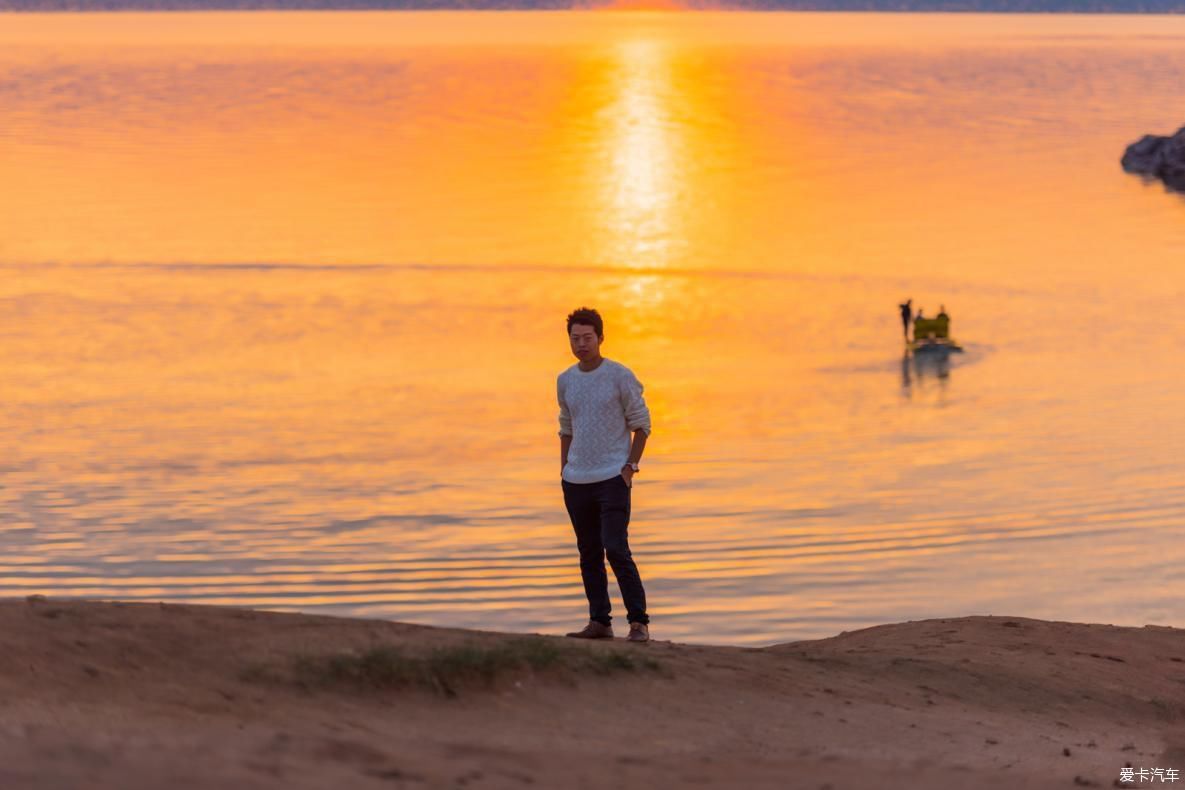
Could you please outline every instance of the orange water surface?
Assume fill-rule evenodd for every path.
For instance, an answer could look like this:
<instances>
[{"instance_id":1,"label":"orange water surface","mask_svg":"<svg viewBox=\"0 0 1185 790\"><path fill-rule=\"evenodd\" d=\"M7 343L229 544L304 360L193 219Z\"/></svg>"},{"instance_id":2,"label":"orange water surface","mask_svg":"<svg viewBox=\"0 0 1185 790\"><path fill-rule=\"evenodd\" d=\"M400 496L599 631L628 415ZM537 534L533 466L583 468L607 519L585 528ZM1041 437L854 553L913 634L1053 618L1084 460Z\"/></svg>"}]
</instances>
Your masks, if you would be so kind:
<instances>
[{"instance_id":1,"label":"orange water surface","mask_svg":"<svg viewBox=\"0 0 1185 790\"><path fill-rule=\"evenodd\" d=\"M1183 624L1185 388L1185 201L1120 170L1123 147L1144 133L1174 131L1185 72L1185 18L1143 17L720 13L250 12L246 13L0 15L0 492L0 592L234 604L557 634L586 615L571 529L559 493L554 376L569 364L563 317L584 303L606 316L605 354L630 366L644 383L655 426L635 489L631 540L649 595L656 638L761 645L890 621L985 612L1094 622ZM930 314L945 304L966 353L932 365L904 357L896 305L909 296Z\"/></svg>"}]
</instances>

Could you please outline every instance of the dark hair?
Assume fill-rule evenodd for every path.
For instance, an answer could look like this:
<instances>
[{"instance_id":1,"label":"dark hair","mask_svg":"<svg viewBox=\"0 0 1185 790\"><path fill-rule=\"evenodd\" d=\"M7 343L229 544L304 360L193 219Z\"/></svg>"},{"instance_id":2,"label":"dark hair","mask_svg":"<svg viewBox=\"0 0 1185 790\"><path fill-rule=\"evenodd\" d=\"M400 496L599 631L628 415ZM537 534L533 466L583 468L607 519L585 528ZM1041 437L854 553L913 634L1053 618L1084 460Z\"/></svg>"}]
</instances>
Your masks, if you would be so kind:
<instances>
[{"instance_id":1,"label":"dark hair","mask_svg":"<svg viewBox=\"0 0 1185 790\"><path fill-rule=\"evenodd\" d=\"M570 335L573 324L591 325L594 329L598 338L603 337L603 322L601 317L597 310L585 307L581 307L567 316L567 330Z\"/></svg>"}]
</instances>

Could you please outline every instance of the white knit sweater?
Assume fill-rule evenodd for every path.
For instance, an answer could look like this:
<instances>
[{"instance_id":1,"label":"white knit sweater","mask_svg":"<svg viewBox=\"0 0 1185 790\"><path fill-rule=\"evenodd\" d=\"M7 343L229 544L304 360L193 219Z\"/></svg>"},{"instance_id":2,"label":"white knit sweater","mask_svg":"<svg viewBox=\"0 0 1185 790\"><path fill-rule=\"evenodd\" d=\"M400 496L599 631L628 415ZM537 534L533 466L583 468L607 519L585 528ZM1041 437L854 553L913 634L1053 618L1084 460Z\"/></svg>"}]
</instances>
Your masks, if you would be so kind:
<instances>
[{"instance_id":1,"label":"white knit sweater","mask_svg":"<svg viewBox=\"0 0 1185 790\"><path fill-rule=\"evenodd\" d=\"M593 483L616 477L628 460L632 432L640 429L650 436L650 414L643 397L643 386L626 366L604 358L602 363L592 371L582 371L577 363L564 371L557 378L557 394L559 405L559 434L573 437L566 464L562 471L562 478L571 483Z\"/></svg>"}]
</instances>

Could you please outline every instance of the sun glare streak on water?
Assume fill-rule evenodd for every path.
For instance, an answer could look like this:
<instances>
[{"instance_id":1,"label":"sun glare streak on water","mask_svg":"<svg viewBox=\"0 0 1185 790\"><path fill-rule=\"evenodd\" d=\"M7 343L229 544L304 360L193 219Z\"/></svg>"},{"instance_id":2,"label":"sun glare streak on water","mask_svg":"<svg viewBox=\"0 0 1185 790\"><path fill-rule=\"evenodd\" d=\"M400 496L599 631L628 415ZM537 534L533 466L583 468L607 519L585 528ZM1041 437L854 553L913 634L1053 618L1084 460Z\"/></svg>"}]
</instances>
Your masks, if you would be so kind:
<instances>
[{"instance_id":1,"label":"sun glare streak on water","mask_svg":"<svg viewBox=\"0 0 1185 790\"><path fill-rule=\"evenodd\" d=\"M673 188L673 169L682 152L673 133L674 127L662 98L671 89L664 73L669 69L668 55L661 42L644 40L624 41L618 49L619 64L616 74L617 101L604 110L610 130L607 147L612 156L611 177L603 181L612 191L610 202L622 263L661 268L670 263L670 248L679 230L674 224L672 192Z\"/></svg>"}]
</instances>

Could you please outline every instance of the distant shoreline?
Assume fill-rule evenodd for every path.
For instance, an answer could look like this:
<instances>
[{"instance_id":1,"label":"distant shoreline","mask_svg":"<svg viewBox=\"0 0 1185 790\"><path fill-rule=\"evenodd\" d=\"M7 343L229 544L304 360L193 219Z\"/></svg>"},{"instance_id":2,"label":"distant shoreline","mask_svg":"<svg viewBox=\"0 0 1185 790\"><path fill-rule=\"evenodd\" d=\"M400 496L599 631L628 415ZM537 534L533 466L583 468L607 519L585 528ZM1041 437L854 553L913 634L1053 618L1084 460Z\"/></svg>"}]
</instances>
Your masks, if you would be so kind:
<instances>
[{"instance_id":1,"label":"distant shoreline","mask_svg":"<svg viewBox=\"0 0 1185 790\"><path fill-rule=\"evenodd\" d=\"M538 0L528 3L517 0L446 0L440 3L421 0L353 0L343 3L319 0L112 0L0 0L0 12L21 13L76 13L196 11L467 11L593 10L605 7L604 3L579 5L559 0ZM1175 15L1185 13L1185 0L1171 0L1117 4L1105 2L1074 2L1070 0L1001 0L989 8L970 2L867 0L820 2L816 0L784 0L780 2L763 2L759 0L735 0L717 5L691 0L685 11L831 12L1001 14L1125 15Z\"/></svg>"}]
</instances>

